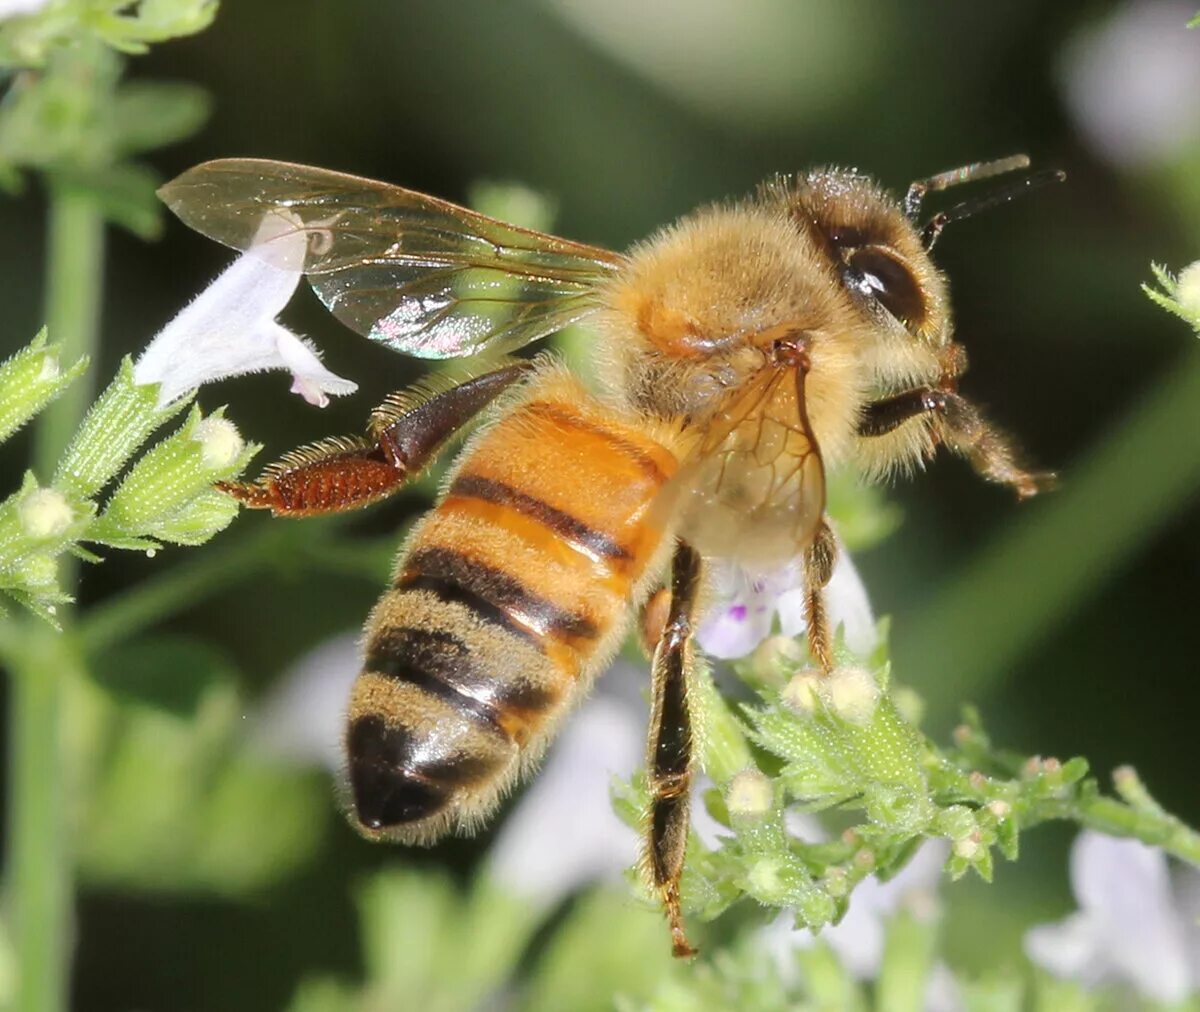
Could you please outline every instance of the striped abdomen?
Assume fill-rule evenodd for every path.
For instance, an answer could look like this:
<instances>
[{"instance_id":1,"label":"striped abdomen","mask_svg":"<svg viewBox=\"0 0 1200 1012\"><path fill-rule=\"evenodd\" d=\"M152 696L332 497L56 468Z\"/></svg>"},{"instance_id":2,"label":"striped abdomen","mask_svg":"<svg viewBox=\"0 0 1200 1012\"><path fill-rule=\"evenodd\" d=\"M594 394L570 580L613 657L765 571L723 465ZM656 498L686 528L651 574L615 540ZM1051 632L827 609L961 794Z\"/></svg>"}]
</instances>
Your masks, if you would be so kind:
<instances>
[{"instance_id":1,"label":"striped abdomen","mask_svg":"<svg viewBox=\"0 0 1200 1012\"><path fill-rule=\"evenodd\" d=\"M410 842L429 842L451 828L481 822L523 766L540 755L550 732L578 690L612 654L623 631L625 618L661 553L665 537L658 511L650 506L676 467L676 457L660 443L594 401L569 377L554 372L535 381L524 398L470 443L442 500L416 528L398 563L393 582L368 620L365 666L355 685L350 708L347 747L356 818L366 832Z\"/></svg>"}]
</instances>

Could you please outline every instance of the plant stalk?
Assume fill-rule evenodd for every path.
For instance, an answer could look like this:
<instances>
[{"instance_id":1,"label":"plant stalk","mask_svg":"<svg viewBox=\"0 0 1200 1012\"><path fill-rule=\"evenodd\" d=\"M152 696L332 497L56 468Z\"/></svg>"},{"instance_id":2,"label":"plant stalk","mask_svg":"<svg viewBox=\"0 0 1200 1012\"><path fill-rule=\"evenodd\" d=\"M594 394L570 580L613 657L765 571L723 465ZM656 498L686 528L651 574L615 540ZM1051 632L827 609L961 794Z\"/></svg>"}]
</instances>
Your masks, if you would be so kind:
<instances>
[{"instance_id":1,"label":"plant stalk","mask_svg":"<svg viewBox=\"0 0 1200 1012\"><path fill-rule=\"evenodd\" d=\"M72 942L73 864L67 821L67 753L63 730L63 714L68 681L82 676L84 667L70 634L29 626L11 663L10 772L6 894L11 914L17 973L17 1007L24 1012L60 1012L68 1007ZM71 362L94 351L98 335L104 255L103 216L93 197L78 188L52 184L50 193L47 277L45 314L50 337L62 347L62 361ZM34 469L41 481L49 481L94 392L86 373L41 415L35 436ZM73 569L62 574L61 585L71 591L76 580Z\"/></svg>"}]
</instances>

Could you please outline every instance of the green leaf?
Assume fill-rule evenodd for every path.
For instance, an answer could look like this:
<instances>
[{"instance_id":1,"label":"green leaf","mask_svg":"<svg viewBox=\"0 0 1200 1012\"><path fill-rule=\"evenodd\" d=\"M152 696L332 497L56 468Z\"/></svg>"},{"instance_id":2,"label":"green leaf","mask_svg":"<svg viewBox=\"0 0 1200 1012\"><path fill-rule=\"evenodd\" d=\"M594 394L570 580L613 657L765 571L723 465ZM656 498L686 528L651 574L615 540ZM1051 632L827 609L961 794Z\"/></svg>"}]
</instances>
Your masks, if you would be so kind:
<instances>
[{"instance_id":1,"label":"green leaf","mask_svg":"<svg viewBox=\"0 0 1200 1012\"><path fill-rule=\"evenodd\" d=\"M211 112L211 101L206 91L195 85L179 82L139 82L130 83L121 88L115 97L111 112L114 123L114 142L118 150L128 155L156 149L188 138L202 127Z\"/></svg>"}]
</instances>

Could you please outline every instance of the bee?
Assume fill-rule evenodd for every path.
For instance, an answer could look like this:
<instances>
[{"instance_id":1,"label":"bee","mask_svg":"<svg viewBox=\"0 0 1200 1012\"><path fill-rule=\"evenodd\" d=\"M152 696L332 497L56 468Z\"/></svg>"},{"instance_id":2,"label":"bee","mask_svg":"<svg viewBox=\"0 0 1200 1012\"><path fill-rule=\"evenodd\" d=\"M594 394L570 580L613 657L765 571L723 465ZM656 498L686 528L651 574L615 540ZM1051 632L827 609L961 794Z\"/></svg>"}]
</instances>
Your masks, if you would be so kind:
<instances>
[{"instance_id":1,"label":"bee","mask_svg":"<svg viewBox=\"0 0 1200 1012\"><path fill-rule=\"evenodd\" d=\"M277 218L274 236L305 234L304 273L333 316L367 338L406 355L434 359L477 356L478 370L457 384L434 378L390 396L372 413L364 436L323 440L287 454L256 482L222 486L245 504L291 518L351 509L388 497L429 464L452 435L484 416L450 470L435 506L413 529L365 629L365 663L352 689L345 740L352 822L366 837L422 845L481 826L517 780L535 766L558 726L617 650L632 615L665 578L668 591L654 647L643 864L649 884L663 905L678 957L695 953L684 931L680 892L695 763L688 687L706 558L731 558L753 569L800 557L812 658L827 673L834 661L823 596L838 549L824 509L826 468L855 467L869 480L914 468L943 446L1024 499L1046 487L1053 476L1026 469L1012 441L957 389L967 358L954 336L947 287L929 252L946 224L1062 175L1039 173L920 221L923 198L930 192L1028 167L1018 156L956 169L913 183L900 201L856 171L825 169L769 180L748 200L702 208L622 254L516 227L420 193L323 169L255 159L217 160L190 169L160 191L168 206L190 227L235 249L271 252L255 242L265 218ZM577 322L593 330L591 387L547 356L528 360L501 357Z\"/></svg>"}]
</instances>

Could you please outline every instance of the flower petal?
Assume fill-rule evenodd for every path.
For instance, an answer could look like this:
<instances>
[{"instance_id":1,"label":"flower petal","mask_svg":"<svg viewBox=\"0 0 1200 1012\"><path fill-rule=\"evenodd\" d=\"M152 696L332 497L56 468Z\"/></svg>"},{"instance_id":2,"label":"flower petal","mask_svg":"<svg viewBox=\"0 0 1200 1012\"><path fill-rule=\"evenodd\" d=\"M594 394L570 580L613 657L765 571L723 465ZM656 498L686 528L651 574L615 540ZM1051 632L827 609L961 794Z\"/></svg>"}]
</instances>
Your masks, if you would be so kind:
<instances>
[{"instance_id":1,"label":"flower petal","mask_svg":"<svg viewBox=\"0 0 1200 1012\"><path fill-rule=\"evenodd\" d=\"M1071 866L1072 887L1082 910L1094 927L1113 974L1134 984L1142 994L1163 1002L1177 1002L1186 997L1193 985L1186 934L1173 897L1166 858L1161 850L1134 840L1122 840L1085 830L1078 835L1072 849Z\"/></svg>"},{"instance_id":2,"label":"flower petal","mask_svg":"<svg viewBox=\"0 0 1200 1012\"><path fill-rule=\"evenodd\" d=\"M252 747L266 756L300 765L322 765L334 772L343 768L342 742L346 708L352 684L362 665L358 632L346 632L324 641L293 663L283 674L259 707L250 729L249 740Z\"/></svg>"},{"instance_id":3,"label":"flower petal","mask_svg":"<svg viewBox=\"0 0 1200 1012\"><path fill-rule=\"evenodd\" d=\"M311 346L274 321L299 285L306 240L303 232L291 231L287 215L267 215L251 249L240 256L157 334L134 365L135 382L160 384L159 403L164 405L209 381L271 369L286 369L294 375L294 389L315 405L328 403L325 395L351 393L357 386L324 368Z\"/></svg>"},{"instance_id":4,"label":"flower petal","mask_svg":"<svg viewBox=\"0 0 1200 1012\"><path fill-rule=\"evenodd\" d=\"M1075 980L1090 986L1099 982L1104 977L1105 961L1103 941L1095 921L1086 914L1077 912L1060 921L1036 926L1026 932L1024 938L1024 950L1031 961L1056 977Z\"/></svg>"}]
</instances>

